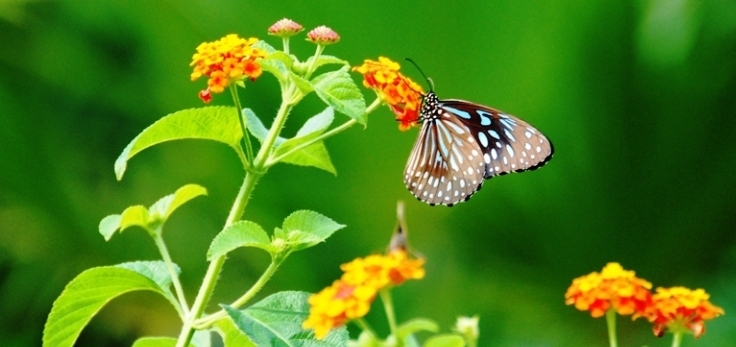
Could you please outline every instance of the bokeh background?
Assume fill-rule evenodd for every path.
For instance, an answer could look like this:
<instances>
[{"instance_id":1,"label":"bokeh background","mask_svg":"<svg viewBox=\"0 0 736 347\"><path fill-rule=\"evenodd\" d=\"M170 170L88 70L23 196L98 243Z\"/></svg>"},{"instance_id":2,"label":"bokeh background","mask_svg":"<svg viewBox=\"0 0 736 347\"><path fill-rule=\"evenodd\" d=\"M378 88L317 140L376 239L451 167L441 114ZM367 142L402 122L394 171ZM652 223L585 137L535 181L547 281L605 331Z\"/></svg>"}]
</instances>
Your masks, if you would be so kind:
<instances>
[{"instance_id":1,"label":"bokeh background","mask_svg":"<svg viewBox=\"0 0 736 347\"><path fill-rule=\"evenodd\" d=\"M268 25L286 16L310 28L325 24L339 32L343 40L326 51L356 64L383 54L396 60L412 56L434 80L439 97L473 100L518 115L546 133L556 145L555 158L542 170L493 179L469 202L452 208L427 206L413 199L402 183L402 172L417 131L402 133L386 107L371 115L368 128L356 127L326 142L339 176L315 169L284 165L274 167L258 186L245 216L271 230L295 209L314 209L348 226L326 243L292 256L260 295L283 290L317 291L340 276L339 264L384 249L394 226L396 200L405 200L412 246L427 258L427 277L394 290L400 321L419 315L437 320L446 331L458 315L480 315L481 346L606 346L605 322L565 305L563 296L572 279L616 261L658 286L704 287L728 314L708 324L708 331L698 342L687 336L683 346L732 346L736 340L736 70L736 3L732 0L552 1L267 1L42 1L0 0L0 340L3 346L38 346L50 306L65 284L86 268L142 259L157 259L155 247L141 230L129 230L106 243L96 230L100 219L134 204L149 205L187 182L207 186L210 195L187 204L168 222L165 236L175 260L183 269L182 280L190 298L194 296L206 268L205 253L212 237L220 230L244 172L228 147L204 141L180 141L157 146L132 159L124 180L116 182L112 163L129 141L149 124L172 111L202 106L196 95L205 81L191 82L189 62L197 44L232 33L263 38L278 46L279 41L264 34ZM129 294L108 304L83 332L77 346L128 346L141 335L177 335L180 325L171 306L153 294ZM269 260L259 250L238 250L227 263L212 304L231 301L253 283ZM278 107L278 88L272 76L265 75L243 93L244 103L268 120ZM619 319L621 346L669 346L671 338L655 339L647 322ZM286 135L324 107L313 94L293 111ZM386 332L382 308L377 304L368 319L379 331ZM302 58L312 54L314 46L297 38L291 50ZM230 104L229 97L218 94L212 104ZM421 81L415 69L405 66L406 73Z\"/></svg>"}]
</instances>

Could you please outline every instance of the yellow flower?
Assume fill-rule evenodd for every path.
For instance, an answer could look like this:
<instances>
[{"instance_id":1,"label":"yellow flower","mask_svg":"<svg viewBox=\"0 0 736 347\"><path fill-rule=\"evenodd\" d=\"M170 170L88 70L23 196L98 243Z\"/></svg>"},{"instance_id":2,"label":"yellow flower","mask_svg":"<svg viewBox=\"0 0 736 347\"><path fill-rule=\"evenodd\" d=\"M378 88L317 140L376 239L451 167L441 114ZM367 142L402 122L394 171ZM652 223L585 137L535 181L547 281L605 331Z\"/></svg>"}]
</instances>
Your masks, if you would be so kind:
<instances>
[{"instance_id":1,"label":"yellow flower","mask_svg":"<svg viewBox=\"0 0 736 347\"><path fill-rule=\"evenodd\" d=\"M331 330L344 324L349 320L361 318L369 312L370 306L374 300L378 291L390 285L398 285L409 279L419 279L424 278L423 259L409 259L403 250L396 250L387 255L372 255L365 258L358 258L341 266L344 273L340 280L335 281L332 285L313 295L309 298L310 310L309 316L303 323L303 329L313 329L317 339L323 339Z\"/></svg>"},{"instance_id":2,"label":"yellow flower","mask_svg":"<svg viewBox=\"0 0 736 347\"><path fill-rule=\"evenodd\" d=\"M663 288L659 287L656 291L652 298L652 305L647 313L647 317L654 325L653 329L656 336L661 336L668 330L677 333L690 332L694 334L696 338L702 335L705 331L705 321L713 319L723 314L725 310L710 303L708 294L702 289L691 290L684 287Z\"/></svg>"},{"instance_id":3,"label":"yellow flower","mask_svg":"<svg viewBox=\"0 0 736 347\"><path fill-rule=\"evenodd\" d=\"M624 270L620 264L613 262L607 264L600 273L594 272L575 279L565 295L567 305L574 304L576 308L582 311L589 311L592 317L601 317L610 309L615 309L620 315L631 315L633 319L643 316L651 302L651 283L645 280L636 277L634 271Z\"/></svg>"},{"instance_id":4,"label":"yellow flower","mask_svg":"<svg viewBox=\"0 0 736 347\"><path fill-rule=\"evenodd\" d=\"M247 78L254 80L261 75L262 71L258 61L266 55L265 51L251 46L259 40L255 38L243 39L234 34L230 34L216 41L203 43L198 46L190 64L194 68L190 78L193 81L203 76L208 76L208 88L199 93L201 99L205 102L209 102L212 93L221 93L230 83L241 82Z\"/></svg>"},{"instance_id":5,"label":"yellow flower","mask_svg":"<svg viewBox=\"0 0 736 347\"><path fill-rule=\"evenodd\" d=\"M399 72L400 65L385 57L379 57L378 61L366 59L362 65L354 67L352 70L363 74L363 83L366 87L374 90L379 96L391 109L395 114L397 119L400 123L399 128L403 131L407 130L416 125L419 117L419 112L423 90L420 86L410 79Z\"/></svg>"}]
</instances>

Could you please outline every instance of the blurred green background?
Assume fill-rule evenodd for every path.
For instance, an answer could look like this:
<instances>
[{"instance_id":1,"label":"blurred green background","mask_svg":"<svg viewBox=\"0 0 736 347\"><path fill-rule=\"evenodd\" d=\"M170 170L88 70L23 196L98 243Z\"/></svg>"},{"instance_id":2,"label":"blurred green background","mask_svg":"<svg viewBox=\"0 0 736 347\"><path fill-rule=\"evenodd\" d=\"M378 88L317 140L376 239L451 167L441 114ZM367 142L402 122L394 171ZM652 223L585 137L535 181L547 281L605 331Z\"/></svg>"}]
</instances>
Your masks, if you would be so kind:
<instances>
[{"instance_id":1,"label":"blurred green background","mask_svg":"<svg viewBox=\"0 0 736 347\"><path fill-rule=\"evenodd\" d=\"M274 167L258 186L244 217L271 230L295 209L313 209L349 226L326 243L293 256L260 295L282 290L318 291L340 275L339 264L384 249L394 225L396 200L406 200L412 246L427 258L427 277L394 290L400 321L419 316L434 318L447 330L457 315L481 315L481 346L607 346L605 322L565 305L563 296L572 279L616 261L658 286L704 287L728 314L707 324L708 332L697 342L687 336L683 346L732 346L736 340L736 145L736 2L732 0L572 1L368 1L13 1L0 1L0 338L3 346L39 346L45 317L66 283L86 268L157 257L155 247L141 230L130 230L106 243L96 230L100 219L134 204L150 204L188 182L208 187L210 194L183 207L167 225L166 238L175 261L183 268L182 280L189 297L193 298L206 268L205 253L212 237L220 230L244 172L228 147L204 141L179 141L158 146L132 159L123 182L115 181L112 162L135 135L162 116L180 109L203 106L196 95L206 82L189 82L190 58L198 44L232 33L263 38L277 46L279 41L265 34L267 27L282 17L292 18L309 29L324 24L338 31L343 40L326 51L356 64L383 54L397 61L410 56L434 79L439 97L473 100L518 115L543 131L555 143L555 157L543 170L493 179L471 201L452 208L431 207L415 200L402 184L402 172L417 132L402 133L386 107L373 114L367 128L356 127L326 142L339 176L314 169L284 165ZM171 306L153 294L129 294L107 305L82 334L76 346L128 346L141 335L177 335L180 325ZM257 250L239 250L231 256L211 304L231 301L253 283L269 260ZM272 118L279 103L276 80L266 74L244 92L244 103L266 119ZM620 318L621 346L669 346L671 338L655 339L647 322ZM286 134L293 134L303 121L324 107L313 94L294 110ZM380 305L367 318L381 333L387 330ZM296 38L291 50L304 59L315 47ZM227 96L218 94L212 104L231 104ZM419 74L407 65L404 71L419 81Z\"/></svg>"}]
</instances>

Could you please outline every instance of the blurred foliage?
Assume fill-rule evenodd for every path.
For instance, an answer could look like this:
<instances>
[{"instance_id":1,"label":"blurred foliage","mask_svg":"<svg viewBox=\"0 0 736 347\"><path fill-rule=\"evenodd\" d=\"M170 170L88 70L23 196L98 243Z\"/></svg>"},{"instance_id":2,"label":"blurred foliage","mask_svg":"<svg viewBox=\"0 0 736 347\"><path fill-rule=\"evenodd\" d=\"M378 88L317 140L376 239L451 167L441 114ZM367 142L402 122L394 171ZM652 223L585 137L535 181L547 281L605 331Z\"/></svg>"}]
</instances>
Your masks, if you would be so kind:
<instances>
[{"instance_id":1,"label":"blurred foliage","mask_svg":"<svg viewBox=\"0 0 736 347\"><path fill-rule=\"evenodd\" d=\"M606 346L605 323L564 305L563 295L571 280L615 260L658 286L704 287L727 314L708 324L708 332L696 344L687 336L684 346L727 346L736 341L736 213L736 120L736 3L732 0L654 0L633 2L551 1L488 2L218 1L0 1L0 317L0 340L4 346L37 346L51 304L68 281L88 267L157 258L155 247L141 231L127 232L106 243L96 230L100 218L134 204L147 204L189 182L207 187L210 196L189 203L168 222L166 236L174 259L183 268L182 281L191 300L206 269L205 253L212 237L221 229L243 172L229 148L204 141L181 141L159 146L133 159L123 182L115 181L113 161L136 134L162 116L181 109L202 106L196 94L205 84L189 82L190 58L198 44L233 33L279 42L264 34L268 26L285 15L309 28L325 24L339 32L343 40L326 51L356 64L383 54L397 60L412 56L434 80L440 97L472 100L511 112L535 125L553 140L557 152L550 164L538 171L492 179L471 201L452 208L430 207L411 198L400 177L417 132L400 133L386 108L372 115L367 128L356 127L326 142L339 176L314 169L284 165L273 168L259 185L244 217L271 229L295 209L313 209L349 226L327 243L291 258L260 296L279 290L317 291L339 276L339 264L384 248L393 229L395 200L405 199L412 245L427 258L427 278L395 290L399 321L414 316L432 317L448 328L459 315L480 315L480 346ZM77 346L128 346L140 335L177 335L180 324L169 304L152 294L130 294L108 305L83 333ZM237 251L227 263L211 305L232 300L255 280L269 260L259 251ZM244 104L262 116L276 113L279 86L266 75L244 92ZM647 322L620 319L620 345L668 346L671 340L654 338ZM322 109L313 94L293 112L286 132L293 134L302 122ZM306 57L315 47L298 39L291 43L293 53ZM382 327L384 318L377 309L367 319ZM217 95L213 104L230 104L228 96ZM405 72L420 80L418 73L407 66Z\"/></svg>"}]
</instances>

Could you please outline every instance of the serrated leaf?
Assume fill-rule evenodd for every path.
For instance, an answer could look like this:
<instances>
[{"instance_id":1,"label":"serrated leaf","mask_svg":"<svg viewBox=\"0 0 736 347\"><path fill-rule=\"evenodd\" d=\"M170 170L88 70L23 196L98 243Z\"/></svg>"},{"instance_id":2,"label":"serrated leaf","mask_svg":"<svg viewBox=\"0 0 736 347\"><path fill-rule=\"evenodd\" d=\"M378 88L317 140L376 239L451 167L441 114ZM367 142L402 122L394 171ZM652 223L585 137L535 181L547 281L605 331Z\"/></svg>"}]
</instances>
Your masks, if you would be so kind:
<instances>
[{"instance_id":1,"label":"serrated leaf","mask_svg":"<svg viewBox=\"0 0 736 347\"><path fill-rule=\"evenodd\" d=\"M462 347L466 346L464 339L461 336L453 334L445 334L441 335L437 335L430 338L424 343L423 347Z\"/></svg>"},{"instance_id":2,"label":"serrated leaf","mask_svg":"<svg viewBox=\"0 0 736 347\"><path fill-rule=\"evenodd\" d=\"M239 153L240 149L239 144L242 137L242 133L236 111L233 107L214 106L202 108L183 110L165 116L144 130L134 139L128 145L117 159L115 163L115 171L117 179L121 180L127 167L127 162L134 156L145 149L157 144L173 140L188 139L202 139L218 141L229 146Z\"/></svg>"},{"instance_id":3,"label":"serrated leaf","mask_svg":"<svg viewBox=\"0 0 736 347\"><path fill-rule=\"evenodd\" d=\"M338 64L342 65L349 66L349 62L346 61L338 58L334 56L326 55L320 55L318 59L316 64L315 69L321 66L328 64ZM306 66L311 66L314 60L314 56L311 57L306 60Z\"/></svg>"},{"instance_id":4,"label":"serrated leaf","mask_svg":"<svg viewBox=\"0 0 736 347\"><path fill-rule=\"evenodd\" d=\"M273 59L264 59L259 62L261 69L268 72L274 75L282 85L285 82L289 72L285 64L279 60Z\"/></svg>"},{"instance_id":5,"label":"serrated leaf","mask_svg":"<svg viewBox=\"0 0 736 347\"><path fill-rule=\"evenodd\" d=\"M282 162L301 166L309 166L324 170L335 175L337 174L336 170L332 162L326 147L322 140L307 147L288 155L281 160Z\"/></svg>"},{"instance_id":6,"label":"serrated leaf","mask_svg":"<svg viewBox=\"0 0 736 347\"><path fill-rule=\"evenodd\" d=\"M304 125L300 128L295 137L300 137L308 135L313 133L317 133L322 134L332 123L334 119L334 109L328 106L325 110L307 120Z\"/></svg>"},{"instance_id":7,"label":"serrated leaf","mask_svg":"<svg viewBox=\"0 0 736 347\"><path fill-rule=\"evenodd\" d=\"M106 241L109 241L116 231L120 228L120 224L122 219L122 215L118 214L114 214L105 217L101 221L99 225L99 232L102 234Z\"/></svg>"},{"instance_id":8,"label":"serrated leaf","mask_svg":"<svg viewBox=\"0 0 736 347\"><path fill-rule=\"evenodd\" d=\"M273 53L277 51L274 47L270 45L266 42L262 40L259 40L251 46L251 47L260 49L266 52L267 55Z\"/></svg>"},{"instance_id":9,"label":"serrated leaf","mask_svg":"<svg viewBox=\"0 0 736 347\"><path fill-rule=\"evenodd\" d=\"M160 288L164 291L168 291L172 283L172 279L168 271L166 264L162 261L136 261L132 262L129 262L116 265L116 267L127 269L140 274L152 280L159 285ZM174 264L174 268L178 275L180 272L179 267Z\"/></svg>"},{"instance_id":10,"label":"serrated leaf","mask_svg":"<svg viewBox=\"0 0 736 347\"><path fill-rule=\"evenodd\" d=\"M149 290L161 294L179 310L178 305L168 289L162 288L159 284L163 275L156 272L155 276L156 280L132 269L119 266L110 266L89 269L83 272L70 282L55 301L44 328L43 339L43 347L71 347L74 343L83 329L97 312L107 303L116 297L128 292L140 290ZM143 265L129 265L133 268L144 269L148 273L154 267Z\"/></svg>"},{"instance_id":11,"label":"serrated leaf","mask_svg":"<svg viewBox=\"0 0 736 347\"><path fill-rule=\"evenodd\" d=\"M301 210L293 213L286 218L282 226L283 230L277 230L275 236L286 241L294 251L311 247L321 242L323 242L328 238L336 231L345 227L345 225L338 224L329 218L313 211Z\"/></svg>"},{"instance_id":12,"label":"serrated leaf","mask_svg":"<svg viewBox=\"0 0 736 347\"><path fill-rule=\"evenodd\" d=\"M213 240L207 253L207 259L210 261L235 249L241 247L253 247L262 249L273 254L277 253L279 250L271 244L268 234L256 223L249 221L239 221L227 227L218 234Z\"/></svg>"},{"instance_id":13,"label":"serrated leaf","mask_svg":"<svg viewBox=\"0 0 736 347\"><path fill-rule=\"evenodd\" d=\"M222 305L237 327L243 332L259 347L283 346L288 347L342 347L346 345L349 338L347 330L344 326L333 330L323 340L316 340L312 331L306 331L302 329L302 322L307 318L309 311L309 305L306 300L311 294L303 292L279 292L268 297L248 308L241 311L226 305Z\"/></svg>"},{"instance_id":14,"label":"serrated leaf","mask_svg":"<svg viewBox=\"0 0 736 347\"><path fill-rule=\"evenodd\" d=\"M120 224L120 228L121 232L130 227L139 226L147 230L148 230L148 224L150 221L150 217L147 208L141 205L136 205L128 207L124 210L121 216Z\"/></svg>"},{"instance_id":15,"label":"serrated leaf","mask_svg":"<svg viewBox=\"0 0 736 347\"><path fill-rule=\"evenodd\" d=\"M337 111L342 113L364 125L367 123L367 117L365 113L366 107L365 101L362 94L348 72L348 67L344 67L339 70L325 73L316 77L311 81L317 95L328 105L332 107Z\"/></svg>"},{"instance_id":16,"label":"serrated leaf","mask_svg":"<svg viewBox=\"0 0 736 347\"><path fill-rule=\"evenodd\" d=\"M222 319L218 321L215 325L216 329L221 336L225 347L254 347L256 346L235 324L229 316L227 319Z\"/></svg>"},{"instance_id":17,"label":"serrated leaf","mask_svg":"<svg viewBox=\"0 0 736 347\"><path fill-rule=\"evenodd\" d=\"M157 217L165 220L180 206L192 199L202 195L207 195L207 191L204 187L194 184L188 184L178 189L175 193L166 196L160 199L149 208L149 214L153 217Z\"/></svg>"}]
</instances>

